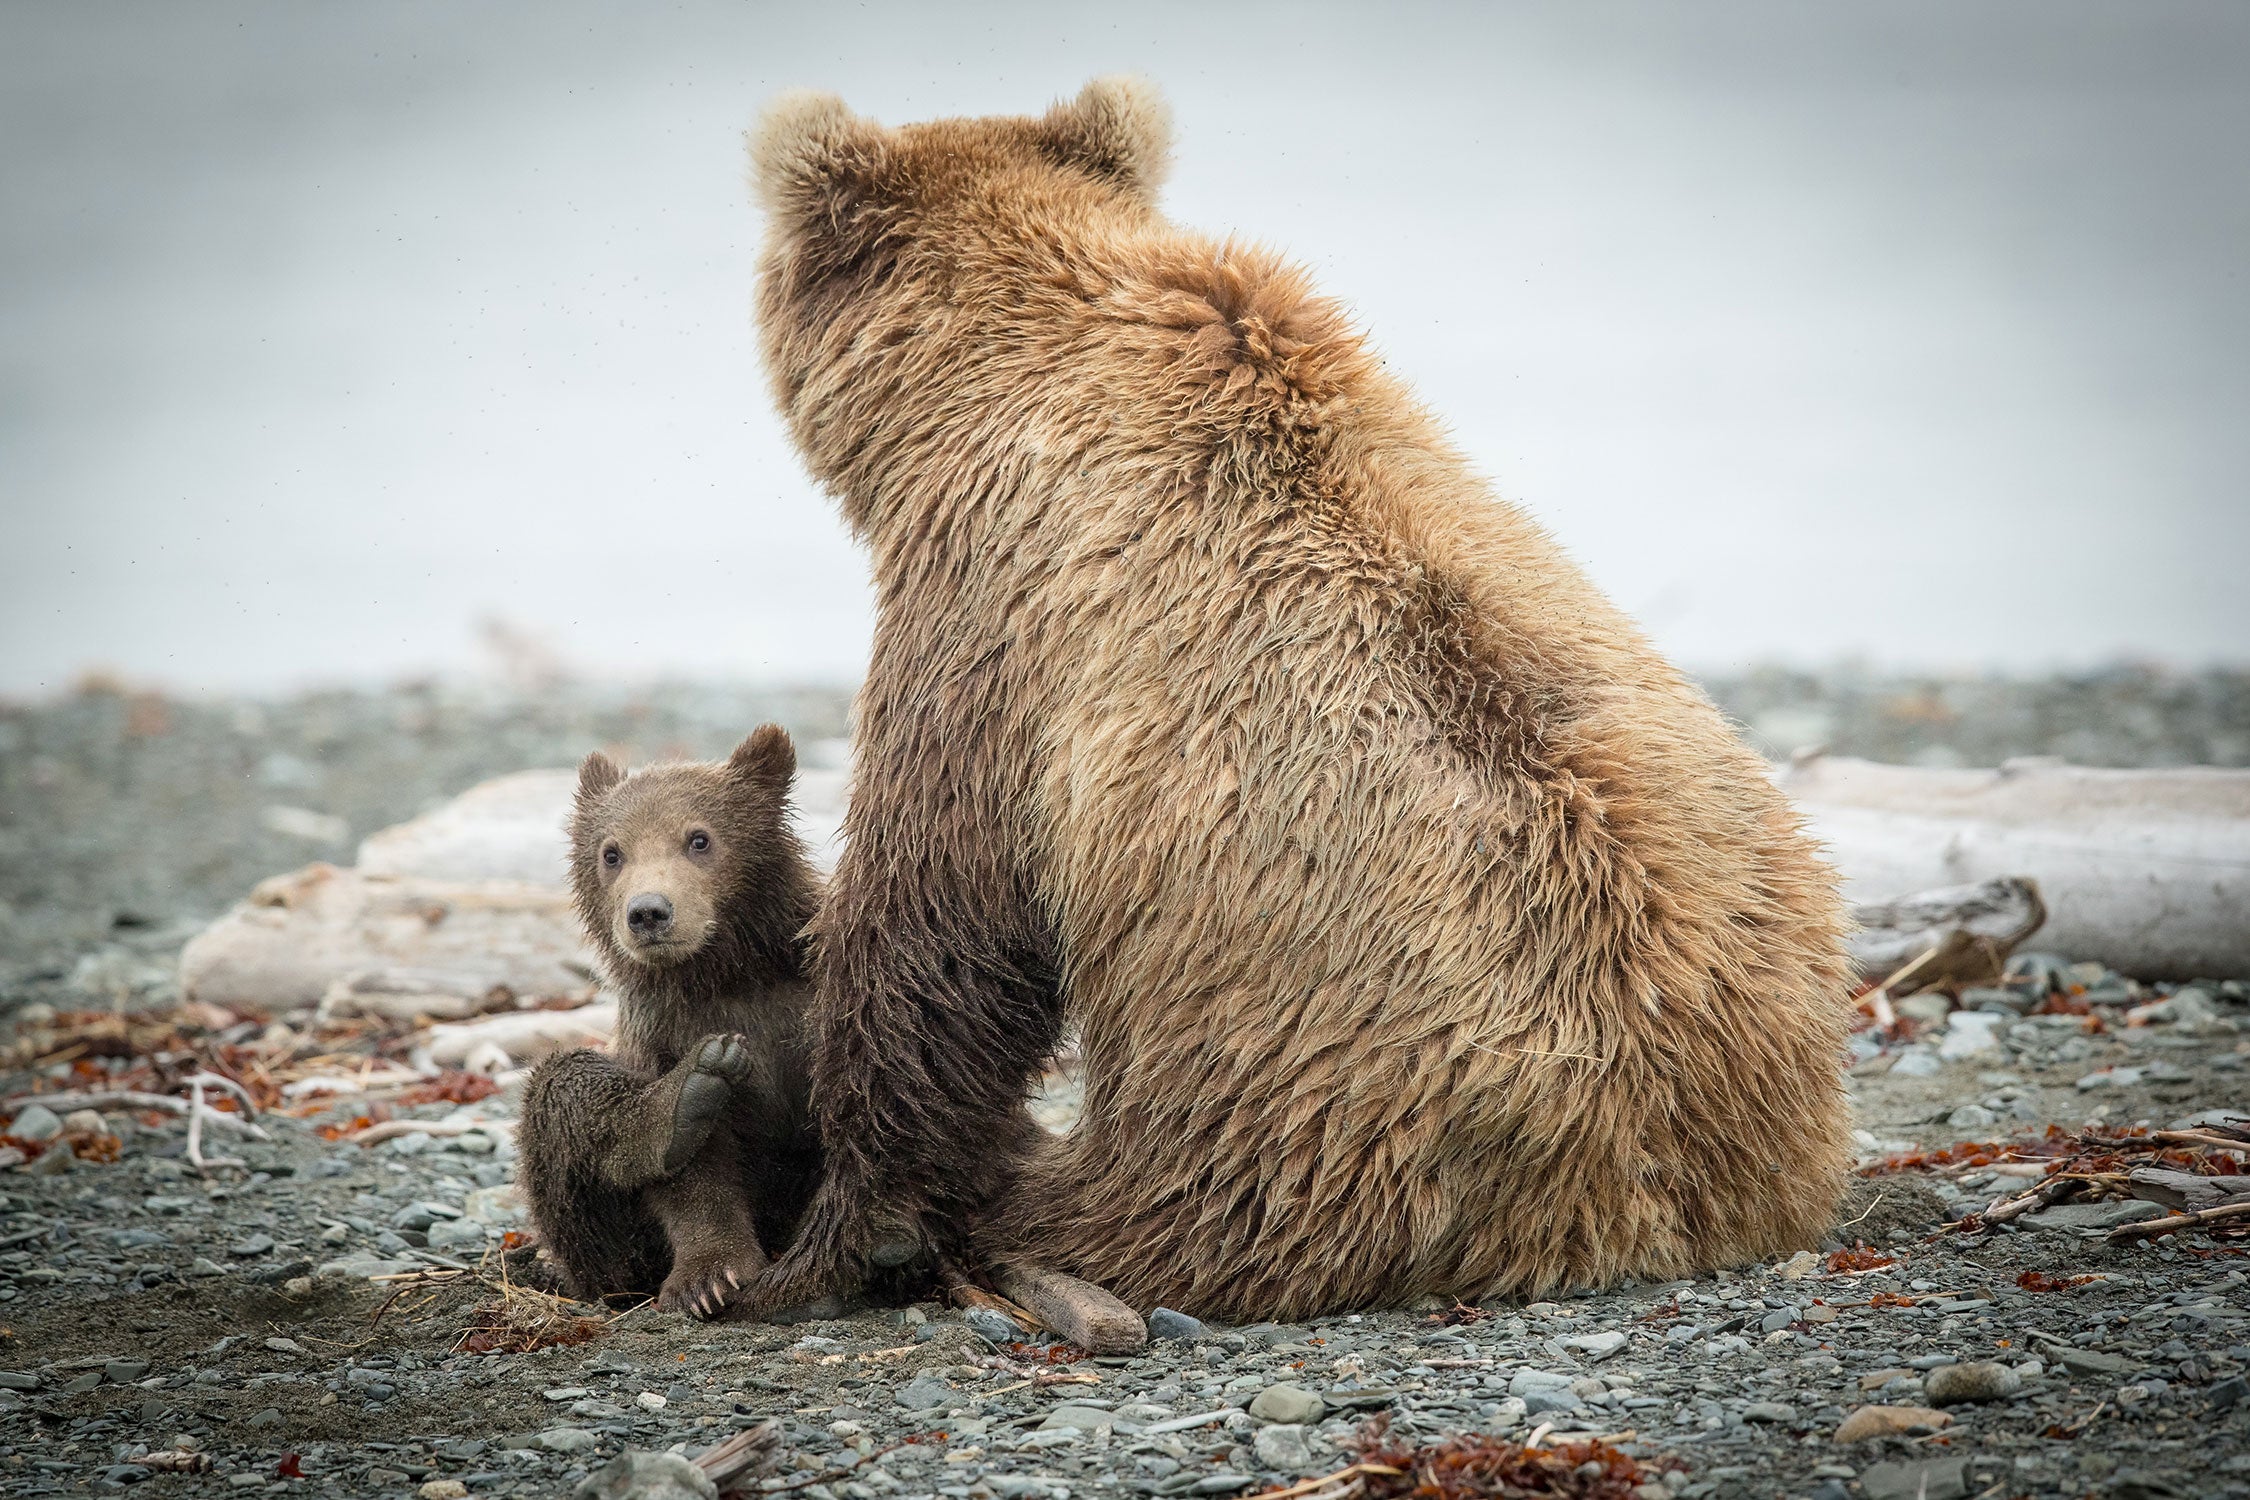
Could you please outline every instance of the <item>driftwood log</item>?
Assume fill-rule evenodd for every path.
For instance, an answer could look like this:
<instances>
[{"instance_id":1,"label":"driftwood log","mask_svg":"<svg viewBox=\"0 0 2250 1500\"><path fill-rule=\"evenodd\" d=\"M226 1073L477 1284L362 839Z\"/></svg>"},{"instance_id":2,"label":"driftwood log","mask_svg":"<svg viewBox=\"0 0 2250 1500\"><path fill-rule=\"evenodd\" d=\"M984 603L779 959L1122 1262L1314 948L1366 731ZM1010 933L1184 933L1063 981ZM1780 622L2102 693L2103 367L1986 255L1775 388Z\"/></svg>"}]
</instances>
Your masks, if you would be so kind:
<instances>
[{"instance_id":1,"label":"driftwood log","mask_svg":"<svg viewBox=\"0 0 2250 1500\"><path fill-rule=\"evenodd\" d=\"M2179 1211L2200 1211L2221 1206L2237 1200L2250 1199L2250 1176L2205 1176L2167 1169L2135 1168L2128 1175L2128 1185L2132 1196Z\"/></svg>"},{"instance_id":2,"label":"driftwood log","mask_svg":"<svg viewBox=\"0 0 2250 1500\"><path fill-rule=\"evenodd\" d=\"M2050 914L2040 945L2072 958L2099 960L2138 978L2179 979L2250 972L2250 926L2239 915L2250 906L2250 771L2217 769L2111 770L2075 767L2047 759L2013 761L1997 770L1937 770L1813 755L1779 773L1778 781L1831 852L1854 903L1868 905L1938 888L2018 875L2034 880Z\"/></svg>"},{"instance_id":3,"label":"driftwood log","mask_svg":"<svg viewBox=\"0 0 2250 1500\"><path fill-rule=\"evenodd\" d=\"M1038 1318L1041 1323L1071 1343L1097 1354L1111 1355L1135 1352L1147 1344L1147 1327L1133 1310L1107 1291L1066 1274L1038 1267L1015 1266L1002 1269L995 1280L1000 1294Z\"/></svg>"},{"instance_id":4,"label":"driftwood log","mask_svg":"<svg viewBox=\"0 0 2250 1500\"><path fill-rule=\"evenodd\" d=\"M499 881L456 883L401 877L375 877L324 863L261 882L249 899L191 940L179 960L183 998L271 1015L312 1007L337 990L382 993L385 973L403 976L391 993L412 986L437 996L471 1001L500 986L521 997L563 995L589 990L593 970L564 889Z\"/></svg>"},{"instance_id":5,"label":"driftwood log","mask_svg":"<svg viewBox=\"0 0 2250 1500\"><path fill-rule=\"evenodd\" d=\"M2011 877L1924 892L1858 907L1853 914L1859 928L1851 940L1852 959L1862 979L1884 981L1892 999L1935 985L1987 984L2001 976L2009 953L2045 923L2047 912L2034 881Z\"/></svg>"}]
</instances>

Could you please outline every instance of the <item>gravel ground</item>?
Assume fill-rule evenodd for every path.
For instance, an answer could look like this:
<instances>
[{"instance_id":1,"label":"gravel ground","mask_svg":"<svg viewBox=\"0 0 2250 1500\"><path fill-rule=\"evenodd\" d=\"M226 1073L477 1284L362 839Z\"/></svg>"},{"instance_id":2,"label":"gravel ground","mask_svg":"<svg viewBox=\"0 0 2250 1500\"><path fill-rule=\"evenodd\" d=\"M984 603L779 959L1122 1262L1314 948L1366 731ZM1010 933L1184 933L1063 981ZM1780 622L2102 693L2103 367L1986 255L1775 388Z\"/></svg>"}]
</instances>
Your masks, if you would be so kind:
<instances>
[{"instance_id":1,"label":"gravel ground","mask_svg":"<svg viewBox=\"0 0 2250 1500\"><path fill-rule=\"evenodd\" d=\"M1126 1360L991 1343L956 1312L927 1304L790 1327L696 1324L641 1308L586 1341L522 1354L457 1352L494 1294L479 1277L407 1287L368 1278L477 1256L516 1223L505 1129L360 1146L322 1138L351 1104L299 1120L268 1115L269 1142L210 1137L247 1165L197 1174L177 1125L108 1116L123 1153L107 1164L48 1153L0 1178L0 1491L29 1496L146 1486L161 1494L560 1495L625 1448L698 1450L765 1416L785 1422L783 1484L813 1500L1246 1493L1340 1468L1369 1417L1415 1443L1453 1434L1606 1434L1671 1471L1654 1496L2250 1495L2250 1256L2207 1234L2113 1246L2103 1224L2140 1208L2088 1205L1974 1236L1933 1231L2022 1183L1975 1165L1862 1177L1831 1248L1862 1240L1898 1258L1878 1270L1830 1272L1819 1257L1474 1314L1429 1307L1283 1327L1194 1328ZM673 690L636 700L581 691L505 699L427 687L259 704L186 705L108 693L0 712L0 989L21 1088L61 1009L161 1013L174 1003L169 967L185 934L264 876L316 857L348 858L352 840L495 772L573 760L591 745L712 755L763 718L780 718L810 747L844 730L834 695ZM2024 957L2111 1022L2095 1033L2077 1016L2017 1016L2024 994L1986 996L1997 1023L1954 1023L1923 1002L1919 1039L1885 1047L1863 1035L1850 1071L1867 1157L2064 1126L2164 1124L2249 1100L2250 986L2206 981L2189 997L2063 962ZM2185 744L2212 760L2244 723L2242 679L2141 676L2101 687L2099 702L2193 703L2194 714L2140 719L2079 759L2142 764ZM1755 702L1741 683L1714 690L1745 720L1813 702L1840 752L1878 748L1879 704L1914 692L1792 687L1777 677ZM1846 1442L1837 1429L1861 1405L1942 1407L1949 1426ZM2033 754L2057 743L1970 726L1946 743ZM150 1473L135 1457L190 1447L215 1461L209 1473ZM399 1109L401 1116L508 1115L507 1095ZM2029 1272L2099 1279L2050 1293L2018 1286ZM2026 686L2025 701L2065 702L2077 688ZM2171 1004L2129 1027L2125 1012L2170 995Z\"/></svg>"}]
</instances>

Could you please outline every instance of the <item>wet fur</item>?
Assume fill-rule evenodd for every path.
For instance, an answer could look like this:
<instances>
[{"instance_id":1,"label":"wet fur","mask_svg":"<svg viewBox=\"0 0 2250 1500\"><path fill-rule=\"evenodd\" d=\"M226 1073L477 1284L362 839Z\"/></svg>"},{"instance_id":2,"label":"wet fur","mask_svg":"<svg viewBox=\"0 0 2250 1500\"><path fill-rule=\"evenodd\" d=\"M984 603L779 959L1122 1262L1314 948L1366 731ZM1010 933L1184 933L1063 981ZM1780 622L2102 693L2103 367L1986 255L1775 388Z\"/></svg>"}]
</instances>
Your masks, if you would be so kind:
<instances>
[{"instance_id":1,"label":"wet fur","mask_svg":"<svg viewBox=\"0 0 2250 1500\"><path fill-rule=\"evenodd\" d=\"M818 1141L809 1124L804 1013L809 998L804 931L819 896L818 880L786 818L795 754L784 732L766 725L722 764L653 766L628 777L598 754L585 762L571 828L572 883L583 924L621 1004L613 1052L573 1051L543 1062L528 1084L521 1124L521 1181L541 1241L571 1292L586 1297L647 1295L663 1284L678 1262L737 1267L744 1280L788 1244L821 1173ZM706 825L725 858L708 874L708 932L692 958L653 966L621 940L616 919L621 894L602 882L599 851L617 827L632 821ZM700 1047L713 1036L741 1036L731 1102L677 1170L667 1170L681 1090L691 1084Z\"/></svg>"},{"instance_id":2,"label":"wet fur","mask_svg":"<svg viewBox=\"0 0 2250 1500\"><path fill-rule=\"evenodd\" d=\"M1273 253L1176 228L1154 206L1167 147L1163 105L1143 84L1104 80L1044 115L880 127L819 94L778 100L752 142L768 227L758 307L772 389L806 460L870 552L879 610L858 722L848 842L816 924L815 1113L831 1165L800 1238L748 1300L771 1307L850 1277L879 1212L910 1216L951 1257L1025 1256L1108 1285L1128 1298L1238 1321L1687 1273L1815 1243L1839 1197L1849 1146L1838 1062L1847 995L1837 882L1758 763L1714 710L1519 509L1497 498L1303 270ZM1021 1102L1068 1016L1079 1024L1088 1077L1083 1124L1059 1141L1031 1129Z\"/></svg>"}]
</instances>

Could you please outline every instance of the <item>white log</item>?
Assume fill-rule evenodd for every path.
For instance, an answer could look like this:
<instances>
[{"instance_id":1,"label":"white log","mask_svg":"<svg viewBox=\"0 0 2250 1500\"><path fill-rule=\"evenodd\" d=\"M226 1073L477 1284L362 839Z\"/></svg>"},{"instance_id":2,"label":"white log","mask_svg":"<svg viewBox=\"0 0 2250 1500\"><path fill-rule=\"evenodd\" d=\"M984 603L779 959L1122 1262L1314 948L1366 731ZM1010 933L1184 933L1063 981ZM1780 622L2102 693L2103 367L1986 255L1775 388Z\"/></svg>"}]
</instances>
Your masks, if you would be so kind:
<instances>
[{"instance_id":1,"label":"white log","mask_svg":"<svg viewBox=\"0 0 2250 1500\"><path fill-rule=\"evenodd\" d=\"M513 1012L462 1023L433 1025L416 1057L436 1066L462 1066L475 1056L482 1065L491 1066L490 1050L497 1048L518 1066L570 1048L606 1046L616 1027L617 1009L615 1001L600 1001L570 1010Z\"/></svg>"},{"instance_id":2,"label":"white log","mask_svg":"<svg viewBox=\"0 0 2250 1500\"><path fill-rule=\"evenodd\" d=\"M2250 973L2250 772L2218 769L2115 770L2074 767L2049 759L2014 761L1996 770L1946 770L1903 767L1817 756L1782 771L1778 778L1844 874L1848 899L1864 905L1938 888L2018 875L2035 880L2049 913L2037 945L2075 959L2095 959L2143 979L2223 977Z\"/></svg>"},{"instance_id":3,"label":"white log","mask_svg":"<svg viewBox=\"0 0 2250 1500\"><path fill-rule=\"evenodd\" d=\"M561 888L568 879L567 825L576 783L576 771L545 769L515 773L484 782L426 814L370 835L359 847L357 868L364 874L451 882L512 881ZM848 777L843 771L801 767L795 785L796 825L818 867L832 868L839 844Z\"/></svg>"},{"instance_id":4,"label":"white log","mask_svg":"<svg viewBox=\"0 0 2250 1500\"><path fill-rule=\"evenodd\" d=\"M315 1006L338 984L358 975L394 971L424 976L432 993L481 997L497 985L529 998L586 992L594 970L567 897L560 889L507 882L456 883L363 875L353 870L317 864L261 883L247 900L188 943L179 961L183 998L268 1014Z\"/></svg>"}]
</instances>

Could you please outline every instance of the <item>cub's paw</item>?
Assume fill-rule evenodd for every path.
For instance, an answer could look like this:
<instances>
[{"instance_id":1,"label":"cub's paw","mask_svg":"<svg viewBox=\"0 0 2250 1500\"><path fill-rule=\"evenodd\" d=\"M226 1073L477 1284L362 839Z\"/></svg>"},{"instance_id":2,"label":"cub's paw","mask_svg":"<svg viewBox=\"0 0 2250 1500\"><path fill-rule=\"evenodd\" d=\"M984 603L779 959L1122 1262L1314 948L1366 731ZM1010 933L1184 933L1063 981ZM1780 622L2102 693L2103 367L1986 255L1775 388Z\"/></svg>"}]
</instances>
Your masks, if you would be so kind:
<instances>
[{"instance_id":1,"label":"cub's paw","mask_svg":"<svg viewBox=\"0 0 2250 1500\"><path fill-rule=\"evenodd\" d=\"M729 1299L764 1270L769 1261L754 1241L724 1250L694 1255L676 1261L659 1292L657 1300L660 1310L685 1313L705 1320L717 1318L727 1311Z\"/></svg>"},{"instance_id":2,"label":"cub's paw","mask_svg":"<svg viewBox=\"0 0 2250 1500\"><path fill-rule=\"evenodd\" d=\"M666 1174L677 1171L701 1147L712 1128L731 1106L736 1086L748 1078L752 1066L751 1043L740 1034L722 1034L706 1038L700 1045L676 1098L671 1137L664 1154L663 1169Z\"/></svg>"}]
</instances>

